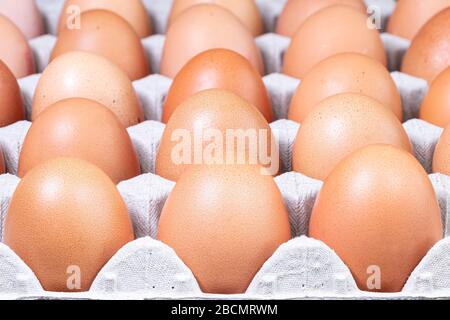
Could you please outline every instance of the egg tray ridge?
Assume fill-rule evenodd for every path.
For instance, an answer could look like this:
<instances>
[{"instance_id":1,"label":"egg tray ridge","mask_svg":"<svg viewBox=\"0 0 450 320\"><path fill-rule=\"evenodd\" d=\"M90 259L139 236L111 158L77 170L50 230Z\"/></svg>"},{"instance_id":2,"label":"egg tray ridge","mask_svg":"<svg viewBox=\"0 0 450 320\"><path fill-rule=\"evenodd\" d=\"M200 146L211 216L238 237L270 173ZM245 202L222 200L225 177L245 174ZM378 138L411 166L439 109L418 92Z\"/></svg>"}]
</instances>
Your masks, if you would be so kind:
<instances>
[{"instance_id":1,"label":"egg tray ridge","mask_svg":"<svg viewBox=\"0 0 450 320\"><path fill-rule=\"evenodd\" d=\"M123 247L101 270L88 293L46 293L29 267L5 244L0 243L0 299L72 298L113 299L155 299L159 298L204 299L216 298L225 299L241 298L245 299L352 298L364 299L381 298L405 299L418 298L450 298L450 265L449 211L450 177L439 174L429 175L438 196L446 237L433 247L411 275L402 292L393 294L371 293L359 291L350 271L336 254L322 242L306 237L312 208L322 182L291 171L292 146L300 125L286 119L290 101L300 81L281 73L283 56L289 44L288 38L272 33L267 33L255 39L262 52L268 74L263 79L272 100L276 121L270 125L279 141L283 174L275 178L289 211L293 239L279 248L256 275L245 294L228 296L203 294L191 271L177 256L172 249L155 239L159 217L163 206L175 183L154 175L156 154L165 125L160 122L164 100L172 80L158 74L153 74L133 83L145 110L146 121L128 129L141 163L142 175L121 183L117 186L128 207L137 239ZM435 146L442 132L440 128L416 119L421 102L428 89L426 81L396 71L410 42L383 32L382 37L385 45L393 78L402 96L406 131L413 145L415 156L429 173ZM20 179L16 176L19 155L24 138L31 124L29 121L22 121L0 129L0 141L9 174L0 175L0 240L3 233L3 224L11 197ZM59 13L62 7L63 0L36 0L44 16L49 34L30 40L38 71L42 72L48 62L48 58L56 40L55 33ZM172 2L168 0L144 0L158 34L142 40L154 72L158 72L164 40L165 23ZM277 18L286 0L257 0L267 30L274 30ZM29 119L33 94L40 75L36 74L19 80ZM394 0L366 0L368 6L374 5L381 9L383 26L396 6Z\"/></svg>"}]
</instances>

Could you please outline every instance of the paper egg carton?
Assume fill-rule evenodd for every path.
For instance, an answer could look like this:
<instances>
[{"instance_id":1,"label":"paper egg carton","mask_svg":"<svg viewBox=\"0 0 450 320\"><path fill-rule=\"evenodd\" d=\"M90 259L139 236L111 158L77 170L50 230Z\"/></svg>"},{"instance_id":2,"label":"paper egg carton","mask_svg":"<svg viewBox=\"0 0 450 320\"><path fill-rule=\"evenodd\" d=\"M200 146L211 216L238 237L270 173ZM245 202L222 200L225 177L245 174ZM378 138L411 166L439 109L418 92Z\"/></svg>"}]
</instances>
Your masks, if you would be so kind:
<instances>
[{"instance_id":1,"label":"paper egg carton","mask_svg":"<svg viewBox=\"0 0 450 320\"><path fill-rule=\"evenodd\" d=\"M142 175L120 183L118 188L129 210L137 240L127 244L100 271L89 292L81 293L46 293L29 267L7 246L0 242L0 298L7 299L67 298L116 299L146 299L169 298L192 299L244 299L355 298L362 299L385 298L435 298L450 297L450 238L443 239L433 247L411 275L402 292L393 294L363 292L358 289L350 271L332 249L319 241L306 237L312 208L322 182L291 171L292 147L299 127L297 123L286 120L290 101L300 81L281 73L283 56L290 42L288 38L269 32L255 39L262 52L267 72L263 79L272 100L276 121L270 125L279 142L283 174L275 178L289 211L293 240L282 245L264 265L254 278L245 294L228 296L203 294L193 274L171 248L155 239L159 217L165 202L175 184L155 175L155 157L165 125L160 122L164 100L172 80L156 73L133 83L143 105L147 121L128 129L141 163ZM429 173L435 146L441 134L442 129L415 118L428 88L427 81L398 72L402 57L409 46L409 41L383 32L382 37L385 44L392 76L400 91L404 107L405 129L413 145L416 157ZM31 122L22 121L0 129L0 141L9 174L0 175L0 240L10 200L20 180L16 175L21 147ZM42 71L48 63L48 58L56 40L55 31L63 0L36 0L44 16L48 34L31 40L30 44L35 55L38 72ZM142 40L154 73L158 72L164 40L165 25L171 4L170 0L143 0L153 20L157 34ZM449 207L450 177L439 174L429 175L438 196L446 237L450 231ZM267 30L272 32L286 0L257 0ZM36 74L19 80L29 118L33 94L40 75ZM384 26L395 6L394 0L371 0L366 2L371 9L374 4L381 13L381 20Z\"/></svg>"}]
</instances>

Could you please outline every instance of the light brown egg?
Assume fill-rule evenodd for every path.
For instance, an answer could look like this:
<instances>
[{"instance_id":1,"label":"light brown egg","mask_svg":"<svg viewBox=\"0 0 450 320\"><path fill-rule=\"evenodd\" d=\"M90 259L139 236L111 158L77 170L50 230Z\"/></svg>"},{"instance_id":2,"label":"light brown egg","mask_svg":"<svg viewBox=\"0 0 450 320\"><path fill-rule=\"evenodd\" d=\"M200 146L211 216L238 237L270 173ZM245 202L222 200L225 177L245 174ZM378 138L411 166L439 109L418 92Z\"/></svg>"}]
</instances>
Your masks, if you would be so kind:
<instances>
[{"instance_id":1,"label":"light brown egg","mask_svg":"<svg viewBox=\"0 0 450 320\"><path fill-rule=\"evenodd\" d=\"M312 212L309 234L312 238L323 241L338 254L351 271L359 288L366 291L399 292L414 269L435 243L442 239L443 233L440 210L434 189L425 171L418 161L409 153L395 147L384 145L373 145L357 151L340 163L325 182L319 194Z\"/></svg>"},{"instance_id":2,"label":"light brown egg","mask_svg":"<svg viewBox=\"0 0 450 320\"><path fill-rule=\"evenodd\" d=\"M245 166L217 166L190 170L183 175L170 195L163 209L158 229L158 239L170 246L192 271L204 293L233 294L244 293L252 280L261 267L272 255L280 245L290 240L290 229L288 216L281 193L271 176L261 175L258 168Z\"/></svg>"},{"instance_id":3,"label":"light brown egg","mask_svg":"<svg viewBox=\"0 0 450 320\"><path fill-rule=\"evenodd\" d=\"M240 20L254 36L258 36L262 34L264 30L261 14L254 0L174 0L169 18L168 26L170 26L181 13L192 6L197 4L208 3L219 5L227 9L240 19Z\"/></svg>"},{"instance_id":4,"label":"light brown egg","mask_svg":"<svg viewBox=\"0 0 450 320\"><path fill-rule=\"evenodd\" d=\"M301 123L318 103L331 96L342 93L357 93L366 95L378 101L395 113L400 122L403 118L402 101L396 85L387 69L379 62L366 56L355 53L342 53L323 60L312 68L303 79L292 100L289 111L289 119Z\"/></svg>"},{"instance_id":5,"label":"light brown egg","mask_svg":"<svg viewBox=\"0 0 450 320\"><path fill-rule=\"evenodd\" d=\"M0 146L0 174L4 174L6 171L6 167L4 159L3 151L2 150Z\"/></svg>"},{"instance_id":6,"label":"light brown egg","mask_svg":"<svg viewBox=\"0 0 450 320\"><path fill-rule=\"evenodd\" d=\"M400 122L392 112L375 100L360 94L341 94L328 98L317 105L303 122L296 139L293 151L293 170L299 172L316 179L324 180L336 166L339 162L353 152L365 146L373 144L390 144L410 152L412 148L408 137Z\"/></svg>"},{"instance_id":7,"label":"light brown egg","mask_svg":"<svg viewBox=\"0 0 450 320\"><path fill-rule=\"evenodd\" d=\"M414 76L422 78L431 83L440 73L450 66L450 31L450 7L435 15L419 32L413 40L404 58L401 71Z\"/></svg>"},{"instance_id":8,"label":"light brown egg","mask_svg":"<svg viewBox=\"0 0 450 320\"><path fill-rule=\"evenodd\" d=\"M105 173L90 163L81 160L69 158L58 158L36 167L21 180L12 198L4 226L4 241L34 272L45 290L62 292L77 291L87 291L100 270L120 248L135 238L126 206L114 184Z\"/></svg>"},{"instance_id":9,"label":"light brown egg","mask_svg":"<svg viewBox=\"0 0 450 320\"><path fill-rule=\"evenodd\" d=\"M260 112L253 106L245 100L231 92L220 89L210 89L196 94L187 99L175 110L164 131L156 158L156 173L165 178L176 182L188 168L195 166L201 167L213 164L260 164L275 175L279 170L279 157L278 150L269 125Z\"/></svg>"},{"instance_id":10,"label":"light brown egg","mask_svg":"<svg viewBox=\"0 0 450 320\"><path fill-rule=\"evenodd\" d=\"M450 6L450 0L430 0L426 1L418 0L398 0L395 10L389 20L387 27L387 32L407 39L412 40L422 27L435 15L442 10Z\"/></svg>"},{"instance_id":11,"label":"light brown egg","mask_svg":"<svg viewBox=\"0 0 450 320\"><path fill-rule=\"evenodd\" d=\"M207 89L218 88L229 90L247 100L256 107L264 116L269 123L273 121L272 105L265 86L260 75L245 58L233 51L225 49L212 49L199 54L189 61L176 76L173 82L165 102L163 116L163 123L167 122L176 108L186 99L196 93Z\"/></svg>"},{"instance_id":12,"label":"light brown egg","mask_svg":"<svg viewBox=\"0 0 450 320\"><path fill-rule=\"evenodd\" d=\"M129 78L120 68L105 58L91 53L75 51L60 56L51 62L42 74L37 86L33 100L32 111L32 115L33 121L48 106L62 100L69 98L77 97L90 99L98 102L112 110L116 115L124 126L128 127L139 123L144 120L144 115L140 102Z\"/></svg>"},{"instance_id":13,"label":"light brown egg","mask_svg":"<svg viewBox=\"0 0 450 320\"><path fill-rule=\"evenodd\" d=\"M2 0L0 3L0 13L8 18L15 23L25 36L28 39L34 38L44 34L44 26L43 19L36 5L35 0Z\"/></svg>"},{"instance_id":14,"label":"light brown egg","mask_svg":"<svg viewBox=\"0 0 450 320\"><path fill-rule=\"evenodd\" d=\"M285 55L283 71L286 74L296 78L302 79L312 67L321 61L335 54L346 52L352 52L364 54L377 60L385 66L387 65L387 59L383 44L378 30L368 28L367 23L368 19L366 15L348 6L336 5L324 9L314 14L305 21L295 34Z\"/></svg>"},{"instance_id":15,"label":"light brown egg","mask_svg":"<svg viewBox=\"0 0 450 320\"><path fill-rule=\"evenodd\" d=\"M432 169L433 173L441 173L450 176L450 126L447 126L443 132L436 146L433 159Z\"/></svg>"},{"instance_id":16,"label":"light brown egg","mask_svg":"<svg viewBox=\"0 0 450 320\"><path fill-rule=\"evenodd\" d=\"M73 29L63 28L60 32L57 42L52 52L50 60L70 51L83 51L95 53L104 56L122 68L123 71L127 73L131 80L136 80L144 77L150 73L149 65L141 40L130 25L120 16L110 11L104 10L91 10L82 13L80 18L83 24L81 29ZM124 48L126 48L126 54L124 54Z\"/></svg>"},{"instance_id":17,"label":"light brown egg","mask_svg":"<svg viewBox=\"0 0 450 320\"><path fill-rule=\"evenodd\" d=\"M235 51L239 53L249 60L252 65L262 74L264 73L264 68L261 54L252 35L232 13L220 6L209 4L200 4L191 7L183 12L179 16L169 29L167 33L161 63L161 74L173 78L189 60L198 54L207 50L217 48L223 48Z\"/></svg>"},{"instance_id":18,"label":"light brown egg","mask_svg":"<svg viewBox=\"0 0 450 320\"><path fill-rule=\"evenodd\" d=\"M121 16L131 25L138 35L141 38L149 36L153 33L151 20L141 0L66 0L59 22L58 30L61 31L68 24L73 26L76 21L76 15L89 10L98 9L103 9L111 11ZM72 6L78 7L78 10L72 10ZM81 26L83 23L81 20Z\"/></svg>"},{"instance_id":19,"label":"light brown egg","mask_svg":"<svg viewBox=\"0 0 450 320\"><path fill-rule=\"evenodd\" d=\"M0 58L8 67L12 71L16 78L21 78L29 75L35 73L34 57L26 38L21 31L11 20L0 14L0 36L1 40L0 45Z\"/></svg>"},{"instance_id":20,"label":"light brown egg","mask_svg":"<svg viewBox=\"0 0 450 320\"><path fill-rule=\"evenodd\" d=\"M25 119L25 110L20 89L16 79L12 73L6 65L0 60L0 127L3 127Z\"/></svg>"},{"instance_id":21,"label":"light brown egg","mask_svg":"<svg viewBox=\"0 0 450 320\"><path fill-rule=\"evenodd\" d=\"M432 83L428 92L422 103L420 111L420 119L441 127L446 127L450 122L450 67L449 67L441 73Z\"/></svg>"},{"instance_id":22,"label":"light brown egg","mask_svg":"<svg viewBox=\"0 0 450 320\"><path fill-rule=\"evenodd\" d=\"M276 32L284 36L293 37L301 25L313 14L327 7L335 5L347 5L362 13L366 14L367 8L362 0L319 0L321 1L313 0L288 0L279 18L278 19Z\"/></svg>"},{"instance_id":23,"label":"light brown egg","mask_svg":"<svg viewBox=\"0 0 450 320\"><path fill-rule=\"evenodd\" d=\"M70 157L79 158L90 162L102 169L115 183L132 178L140 174L140 167L136 151L126 130L111 110L94 101L78 98L72 98L60 101L49 107L33 122L26 136L21 150L18 173L21 178L36 166L51 159L59 157Z\"/></svg>"}]
</instances>

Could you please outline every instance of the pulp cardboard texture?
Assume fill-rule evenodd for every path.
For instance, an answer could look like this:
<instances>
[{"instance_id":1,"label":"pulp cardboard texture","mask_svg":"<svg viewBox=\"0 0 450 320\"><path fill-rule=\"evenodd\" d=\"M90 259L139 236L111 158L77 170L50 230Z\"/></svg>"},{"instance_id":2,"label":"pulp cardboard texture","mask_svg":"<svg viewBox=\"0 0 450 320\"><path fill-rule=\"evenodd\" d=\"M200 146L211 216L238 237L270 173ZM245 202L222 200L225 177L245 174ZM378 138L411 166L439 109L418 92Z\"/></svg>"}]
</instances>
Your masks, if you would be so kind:
<instances>
[{"instance_id":1,"label":"pulp cardboard texture","mask_svg":"<svg viewBox=\"0 0 450 320\"><path fill-rule=\"evenodd\" d=\"M286 0L257 0L268 33L255 39L262 52L267 72L264 81L272 100L276 121L270 125L279 141L282 170L283 174L275 179L285 200L290 216L293 239L279 248L256 275L245 294L234 296L212 295L203 294L191 271L168 246L156 240L158 221L163 205L175 184L155 175L155 157L165 125L160 122L164 100L172 80L155 73L133 83L143 105L147 121L128 129L140 159L142 175L119 184L118 188L129 209L137 239L120 250L104 267L98 275L88 293L46 293L29 267L7 246L0 242L0 298L10 299L67 298L117 299L122 298L144 299L171 298L192 299L230 298L283 299L317 298L400 299L450 297L450 239L446 238L435 245L411 275L402 292L393 294L371 293L359 291L350 271L332 249L321 242L307 237L309 220L315 199L322 186L321 182L291 171L292 146L300 125L286 119L290 101L300 81L281 74L283 56L290 42L289 38L271 33ZM382 36L389 59L390 70L402 96L405 120L404 126L414 147L415 154L429 174L435 146L442 132L440 128L416 119L421 102L428 89L426 81L398 72L402 57L409 45L409 41L383 32ZM20 150L31 122L22 121L0 129L0 144L3 149L9 174L0 176L0 239L3 233L3 224L11 197L20 179L16 177ZM48 58L56 40L55 31L63 0L37 0L49 34L30 40L36 58L37 67L40 73L48 63ZM154 71L158 72L164 40L165 25L171 4L169 0L144 0L157 34L142 40ZM430 178L438 196L446 235L450 232L448 214L450 187L450 177L431 173ZM380 21L385 25L396 4L393 0L366 0L370 11L380 13ZM36 74L19 80L29 118L33 94L40 75Z\"/></svg>"}]
</instances>

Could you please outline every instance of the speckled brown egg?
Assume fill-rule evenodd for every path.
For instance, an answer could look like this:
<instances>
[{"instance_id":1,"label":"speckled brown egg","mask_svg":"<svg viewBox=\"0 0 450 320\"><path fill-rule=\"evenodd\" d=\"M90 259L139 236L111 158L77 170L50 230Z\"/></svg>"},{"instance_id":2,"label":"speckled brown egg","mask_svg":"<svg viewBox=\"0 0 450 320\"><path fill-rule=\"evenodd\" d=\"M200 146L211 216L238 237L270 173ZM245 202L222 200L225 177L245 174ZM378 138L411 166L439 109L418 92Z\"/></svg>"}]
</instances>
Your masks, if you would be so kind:
<instances>
[{"instance_id":1,"label":"speckled brown egg","mask_svg":"<svg viewBox=\"0 0 450 320\"><path fill-rule=\"evenodd\" d=\"M72 158L58 158L36 167L21 180L12 198L4 226L4 241L33 271L45 290L62 292L77 291L87 291L100 270L120 248L135 238L126 206L114 184L105 173L90 163Z\"/></svg>"},{"instance_id":2,"label":"speckled brown egg","mask_svg":"<svg viewBox=\"0 0 450 320\"><path fill-rule=\"evenodd\" d=\"M264 73L264 68L261 54L252 35L239 20L239 19L226 9L220 6L209 4L199 4L189 8L179 15L167 32L161 63L161 74L173 78L189 60L198 54L207 50L217 48L222 48L232 50L239 53L249 60L252 65L262 74Z\"/></svg>"},{"instance_id":3,"label":"speckled brown egg","mask_svg":"<svg viewBox=\"0 0 450 320\"><path fill-rule=\"evenodd\" d=\"M316 179L324 180L336 166L339 162L353 152L365 146L373 144L390 144L410 152L412 148L408 137L400 122L391 111L375 100L361 94L341 94L328 98L317 105L303 122L296 139L293 151L293 170L299 172Z\"/></svg>"},{"instance_id":4,"label":"speckled brown egg","mask_svg":"<svg viewBox=\"0 0 450 320\"><path fill-rule=\"evenodd\" d=\"M207 89L218 88L229 90L247 100L256 107L264 116L269 123L273 121L272 106L265 86L260 75L244 57L233 51L225 49L212 49L198 55L189 61L176 76L172 84L165 102L163 116L163 122L166 123L176 108L186 99L196 93Z\"/></svg>"},{"instance_id":5,"label":"speckled brown egg","mask_svg":"<svg viewBox=\"0 0 450 320\"><path fill-rule=\"evenodd\" d=\"M400 122L403 118L402 101L397 87L390 74L382 64L375 60L363 55L355 53L342 53L326 59L319 63L310 70L303 79L292 100L289 111L289 119L296 121L301 123L316 105L328 97L342 93L356 93L363 94L375 99L395 113Z\"/></svg>"},{"instance_id":6,"label":"speckled brown egg","mask_svg":"<svg viewBox=\"0 0 450 320\"><path fill-rule=\"evenodd\" d=\"M377 60L385 66L387 65L387 58L381 38L378 30L368 28L367 23L368 19L366 15L348 6L336 5L324 9L314 14L306 20L298 30L293 38L284 58L283 72L286 74L296 78L302 79L312 67L321 61L335 54L346 52L352 52L364 54Z\"/></svg>"},{"instance_id":7,"label":"speckled brown egg","mask_svg":"<svg viewBox=\"0 0 450 320\"><path fill-rule=\"evenodd\" d=\"M281 244L290 240L290 229L288 215L279 189L271 176L261 175L257 168L245 166L217 166L190 170L183 175L170 195L163 209L158 229L158 239L170 246L192 271L204 293L234 294L244 293L255 275Z\"/></svg>"},{"instance_id":8,"label":"speckled brown egg","mask_svg":"<svg viewBox=\"0 0 450 320\"><path fill-rule=\"evenodd\" d=\"M318 196L311 215L309 234L312 238L325 242L344 262L350 269L359 288L366 291L399 292L414 269L435 243L444 237L439 205L434 189L423 167L411 154L395 147L384 145L373 145L357 151L340 163L325 182Z\"/></svg>"},{"instance_id":9,"label":"speckled brown egg","mask_svg":"<svg viewBox=\"0 0 450 320\"><path fill-rule=\"evenodd\" d=\"M104 106L94 101L80 98L72 98L60 101L45 109L42 113L32 124L26 136L21 150L18 173L21 178L39 164L58 157L70 157L79 158L90 162L102 169L115 183L132 178L140 174L140 167L136 151L126 130L117 118L114 113Z\"/></svg>"},{"instance_id":10,"label":"speckled brown egg","mask_svg":"<svg viewBox=\"0 0 450 320\"><path fill-rule=\"evenodd\" d=\"M144 120L144 115L140 102L129 78L121 69L107 59L95 54L85 52L75 51L60 56L51 62L44 71L40 78L35 91L32 108L32 115L33 121L48 106L62 100L69 98L77 97L90 99L98 102L112 110L116 115L124 126L128 127L139 123Z\"/></svg>"},{"instance_id":11,"label":"speckled brown egg","mask_svg":"<svg viewBox=\"0 0 450 320\"><path fill-rule=\"evenodd\" d=\"M429 90L421 105L420 112L420 119L441 127L446 127L450 122L450 67L445 70L433 81Z\"/></svg>"},{"instance_id":12,"label":"speckled brown egg","mask_svg":"<svg viewBox=\"0 0 450 320\"><path fill-rule=\"evenodd\" d=\"M95 9L103 9L111 11L121 16L131 25L138 35L141 38L149 36L153 33L151 20L141 0L66 0L62 12L59 22L58 30L62 30L67 23L70 25L74 25L76 15L82 12ZM79 10L71 10L71 6L77 6Z\"/></svg>"},{"instance_id":13,"label":"speckled brown egg","mask_svg":"<svg viewBox=\"0 0 450 320\"><path fill-rule=\"evenodd\" d=\"M127 21L118 15L108 10L90 10L81 14L82 28L78 29L73 29L63 28L60 32L57 42L51 54L51 60L65 53L72 51L83 51L95 53L104 56L119 66L129 76L131 80L136 80L144 77L150 73L149 63L142 45L141 40ZM124 54L124 48L126 48L126 54Z\"/></svg>"},{"instance_id":14,"label":"speckled brown egg","mask_svg":"<svg viewBox=\"0 0 450 320\"><path fill-rule=\"evenodd\" d=\"M44 34L44 26L43 19L36 5L35 0L2 0L0 3L0 13L8 18L15 23L25 36L28 39L35 38L43 34Z\"/></svg>"},{"instance_id":15,"label":"speckled brown egg","mask_svg":"<svg viewBox=\"0 0 450 320\"><path fill-rule=\"evenodd\" d=\"M0 14L0 36L1 40L0 45L0 58L8 67L12 71L16 78L21 78L29 75L35 73L34 57L26 38L19 28L10 20L4 16Z\"/></svg>"},{"instance_id":16,"label":"speckled brown egg","mask_svg":"<svg viewBox=\"0 0 450 320\"><path fill-rule=\"evenodd\" d=\"M436 146L433 159L432 169L433 173L441 173L450 176L450 126L447 126L443 132Z\"/></svg>"},{"instance_id":17,"label":"speckled brown egg","mask_svg":"<svg viewBox=\"0 0 450 320\"><path fill-rule=\"evenodd\" d=\"M192 167L197 166L232 164L259 164L268 169L270 173L275 175L279 170L278 150L269 125L261 113L247 101L231 92L221 89L210 89L198 93L188 98L175 110L164 131L156 158L156 174L173 181L177 181L183 172Z\"/></svg>"},{"instance_id":18,"label":"speckled brown egg","mask_svg":"<svg viewBox=\"0 0 450 320\"><path fill-rule=\"evenodd\" d=\"M0 60L0 127L3 127L25 119L25 110L20 89L16 79L12 73L6 65Z\"/></svg>"},{"instance_id":19,"label":"speckled brown egg","mask_svg":"<svg viewBox=\"0 0 450 320\"><path fill-rule=\"evenodd\" d=\"M430 0L426 1L418 0L398 0L395 10L389 20L387 27L387 32L407 39L412 40L419 31L431 18L442 10L450 6L450 0Z\"/></svg>"},{"instance_id":20,"label":"speckled brown egg","mask_svg":"<svg viewBox=\"0 0 450 320\"><path fill-rule=\"evenodd\" d=\"M171 13L170 13L168 25L170 26L180 14L193 5L204 3L210 3L222 6L227 9L240 19L240 20L254 36L258 36L262 34L264 30L261 14L254 0L175 0L172 5Z\"/></svg>"},{"instance_id":21,"label":"speckled brown egg","mask_svg":"<svg viewBox=\"0 0 450 320\"><path fill-rule=\"evenodd\" d=\"M299 27L313 14L325 8L335 5L347 5L365 14L367 9L363 1L361 0L319 0L321 1L313 0L288 0L285 5L283 11L278 19L276 32L279 34L290 37L294 36Z\"/></svg>"},{"instance_id":22,"label":"speckled brown egg","mask_svg":"<svg viewBox=\"0 0 450 320\"><path fill-rule=\"evenodd\" d=\"M440 73L450 66L450 7L435 15L419 32L413 40L410 47L406 53L402 64L401 71L406 73L426 80L431 83Z\"/></svg>"}]
</instances>

